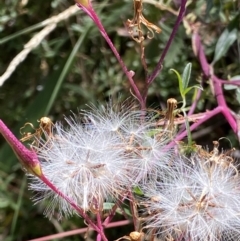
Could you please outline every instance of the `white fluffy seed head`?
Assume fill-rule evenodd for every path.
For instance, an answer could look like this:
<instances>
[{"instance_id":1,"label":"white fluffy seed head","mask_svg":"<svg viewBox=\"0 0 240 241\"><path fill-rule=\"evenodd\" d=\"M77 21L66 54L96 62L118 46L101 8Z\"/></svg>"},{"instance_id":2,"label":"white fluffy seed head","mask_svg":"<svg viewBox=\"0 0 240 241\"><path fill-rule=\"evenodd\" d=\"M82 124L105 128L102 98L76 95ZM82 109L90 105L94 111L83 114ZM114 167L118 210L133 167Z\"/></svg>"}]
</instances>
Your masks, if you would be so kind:
<instances>
[{"instance_id":1,"label":"white fluffy seed head","mask_svg":"<svg viewBox=\"0 0 240 241\"><path fill-rule=\"evenodd\" d=\"M130 174L126 168L126 160L123 149L114 147L122 144L117 136L109 133L105 134L89 130L86 131L80 127L77 133L73 132L71 129L67 131L61 132L61 126L56 125L56 134L53 139L49 139L47 145L42 147L39 151L39 157L43 160L42 165L42 169L45 176L62 192L86 211L92 208L91 205L98 206L101 208L104 200L110 196L116 196L121 195L123 187L129 184L129 174ZM56 199L57 195L50 190L42 182L42 187L39 189L45 189L52 194L52 200ZM36 182L31 184L31 189L38 190L41 183L41 180L36 186ZM65 201L61 200L59 204L61 205L60 209L67 210Z\"/></svg>"},{"instance_id":2,"label":"white fluffy seed head","mask_svg":"<svg viewBox=\"0 0 240 241\"><path fill-rule=\"evenodd\" d=\"M147 215L147 229L157 231L158 235L165 238L170 236L174 240L206 241L235 240L231 237L240 237L240 177L236 171L235 165L223 165L217 162L212 162L213 155L209 154L208 158L197 155L191 156L190 161L193 165L187 165L183 158L176 159L172 168L166 175L162 175L162 179L154 186L142 188L148 197L145 203ZM228 157L223 155L219 156L222 160L229 161Z\"/></svg>"},{"instance_id":3,"label":"white fluffy seed head","mask_svg":"<svg viewBox=\"0 0 240 241\"><path fill-rule=\"evenodd\" d=\"M169 168L169 165L171 161L173 154L172 150L164 150L168 140L164 138L159 140L157 135L151 136L146 132L137 139L137 143L135 146L133 161L132 163L136 178L135 179L135 185L144 185L154 183L164 174L164 170Z\"/></svg>"},{"instance_id":4,"label":"white fluffy seed head","mask_svg":"<svg viewBox=\"0 0 240 241\"><path fill-rule=\"evenodd\" d=\"M117 199L123 195L134 185L151 180L154 175L155 179L165 164L162 160L165 154L162 149L166 143L166 138L162 142L154 135L150 133L152 124L147 121L142 112L138 112L131 108L127 110L125 106L115 107L109 106L99 111L93 107L91 111L82 111L83 120L77 121L78 117L66 118L68 127L64 128L61 124L55 124L51 135L46 137L46 140L38 140L39 145L35 148L41 161L42 169L45 176L52 182L55 187L79 206L86 211L92 210L102 210L103 202L107 199ZM69 216L75 212L66 201L59 196L37 178L31 176L32 182L29 187L37 193L34 201L39 202L46 199L50 199L50 204L46 211L46 215L51 216L54 212L55 208L59 208L59 215Z\"/></svg>"}]
</instances>

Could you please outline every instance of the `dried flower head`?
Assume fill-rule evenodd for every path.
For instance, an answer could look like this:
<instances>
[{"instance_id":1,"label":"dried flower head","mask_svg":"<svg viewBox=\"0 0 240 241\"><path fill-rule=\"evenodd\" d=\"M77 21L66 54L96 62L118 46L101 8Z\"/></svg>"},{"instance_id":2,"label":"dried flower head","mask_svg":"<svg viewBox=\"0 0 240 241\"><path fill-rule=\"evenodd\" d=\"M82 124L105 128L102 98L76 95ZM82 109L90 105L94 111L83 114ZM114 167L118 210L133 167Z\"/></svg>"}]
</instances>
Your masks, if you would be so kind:
<instances>
[{"instance_id":1,"label":"dried flower head","mask_svg":"<svg viewBox=\"0 0 240 241\"><path fill-rule=\"evenodd\" d=\"M134 18L131 20L128 19L126 23L129 33L136 42L141 43L144 39L144 37L142 29L142 23L149 31L147 37L147 38L152 39L154 36L154 30L156 33L160 33L161 31L161 29L157 26L147 20L143 15L143 5L142 0L133 0L134 8ZM137 30L137 37L134 36L134 28L138 29Z\"/></svg>"},{"instance_id":2,"label":"dried flower head","mask_svg":"<svg viewBox=\"0 0 240 241\"><path fill-rule=\"evenodd\" d=\"M107 199L117 199L122 196L125 196L127 192L133 185L151 180L153 176L157 176L158 172L167 161L163 162L164 156L170 155L162 152L162 148L165 143L160 141L156 136L150 134L152 126L144 116L142 112L135 111L132 105L129 107L124 104L115 106L111 105L99 109L92 107L91 111L82 111L80 115L83 118L78 121L79 117L65 118L69 127L65 128L60 124L55 124L51 133L51 138L47 138L40 140L40 145L35 147L42 166L43 173L54 186L79 206L86 211L101 211L103 208L103 202ZM30 185L31 189L37 191L35 202L50 198L50 205L46 211L47 216L51 216L56 207L59 205L60 215L71 215L73 211L67 202L62 199L40 180L36 178L32 177L33 181Z\"/></svg>"},{"instance_id":3,"label":"dried flower head","mask_svg":"<svg viewBox=\"0 0 240 241\"><path fill-rule=\"evenodd\" d=\"M25 142L31 140L33 140L32 144L34 145L32 146L39 146L37 142L41 137L41 136L46 134L46 136L50 137L51 135L52 128L53 124L50 118L46 117L42 117L38 122L40 123L38 128L34 128L33 124L28 122L24 124L24 126L20 128L20 132L23 136L20 140L21 142ZM21 131L27 126L29 125L34 131L34 133L28 132L26 133Z\"/></svg>"},{"instance_id":4,"label":"dried flower head","mask_svg":"<svg viewBox=\"0 0 240 241\"><path fill-rule=\"evenodd\" d=\"M235 240L240 234L240 177L236 173L237 168L233 163L230 165L222 165L222 161L229 162L229 156L214 152L207 155L205 150L204 155L200 152L192 156L186 165L186 158L182 157L175 160L174 165L162 178L154 187L144 188L145 192L148 197L146 204L146 209L148 214L147 219L147 228L164 238L169 237L173 240L209 241L230 240ZM212 161L212 157L221 159L221 163Z\"/></svg>"}]
</instances>

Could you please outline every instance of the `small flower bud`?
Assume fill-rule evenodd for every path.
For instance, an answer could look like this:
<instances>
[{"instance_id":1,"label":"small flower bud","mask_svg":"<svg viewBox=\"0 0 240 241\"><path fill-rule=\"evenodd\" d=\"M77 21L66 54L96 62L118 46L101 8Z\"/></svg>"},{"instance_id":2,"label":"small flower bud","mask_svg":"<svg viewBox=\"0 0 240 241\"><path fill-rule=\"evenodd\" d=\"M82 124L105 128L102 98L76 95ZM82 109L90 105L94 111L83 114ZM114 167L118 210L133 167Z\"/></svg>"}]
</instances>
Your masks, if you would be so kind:
<instances>
[{"instance_id":1,"label":"small flower bud","mask_svg":"<svg viewBox=\"0 0 240 241\"><path fill-rule=\"evenodd\" d=\"M81 6L83 6L87 8L90 7L90 0L76 0L77 3Z\"/></svg>"}]
</instances>

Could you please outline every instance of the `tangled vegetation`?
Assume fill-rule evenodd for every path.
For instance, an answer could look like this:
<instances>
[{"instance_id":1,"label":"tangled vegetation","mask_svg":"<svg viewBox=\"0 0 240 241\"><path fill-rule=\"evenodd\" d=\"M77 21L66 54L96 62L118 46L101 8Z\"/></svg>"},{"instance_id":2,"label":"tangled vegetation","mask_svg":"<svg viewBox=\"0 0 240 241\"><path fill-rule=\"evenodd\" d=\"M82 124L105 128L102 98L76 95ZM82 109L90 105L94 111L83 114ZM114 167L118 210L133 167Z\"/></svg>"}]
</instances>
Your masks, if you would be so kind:
<instances>
[{"instance_id":1,"label":"tangled vegetation","mask_svg":"<svg viewBox=\"0 0 240 241\"><path fill-rule=\"evenodd\" d=\"M240 236L240 220L238 216L240 203L240 178L237 159L239 155L240 53L240 6L237 1L227 0L168 0L98 1L78 0L76 4L65 0L55 0L38 3L25 0L0 2L0 45L1 49L0 80L1 91L0 98L0 132L14 150L21 164L5 141L1 138L0 159L0 200L1 205L0 228L0 240L31 240L45 235L45 240L53 240L46 235L59 233L55 238L67 240L153 240L190 241L201 240L237 240ZM64 231L85 227L86 222L90 228L76 229L77 236ZM31 205L32 189L35 194L34 201L43 205ZM28 190L26 178L21 169L27 172L30 184ZM51 220L45 219L42 215L43 211ZM14 132L13 136L5 124ZM118 231L121 224L125 227ZM18 139L25 144L19 144Z\"/></svg>"}]
</instances>

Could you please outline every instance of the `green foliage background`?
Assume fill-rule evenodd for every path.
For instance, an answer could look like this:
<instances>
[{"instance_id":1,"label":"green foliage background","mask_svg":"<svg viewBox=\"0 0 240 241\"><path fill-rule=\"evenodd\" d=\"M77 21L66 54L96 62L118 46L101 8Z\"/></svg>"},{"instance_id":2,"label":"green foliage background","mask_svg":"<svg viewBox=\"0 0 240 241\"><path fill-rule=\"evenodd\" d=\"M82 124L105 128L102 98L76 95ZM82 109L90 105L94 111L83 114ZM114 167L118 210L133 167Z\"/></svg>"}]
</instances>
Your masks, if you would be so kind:
<instances>
[{"instance_id":1,"label":"green foliage background","mask_svg":"<svg viewBox=\"0 0 240 241\"><path fill-rule=\"evenodd\" d=\"M56 28L28 56L17 68L13 74L0 89L0 118L20 137L19 130L26 122L30 122L37 126L37 120L44 116L50 116L54 122L74 113L83 108L87 108L86 104L105 103L111 95L113 102L130 97L130 87L117 61L96 27L80 9L77 14L58 24ZM0 143L0 240L26 240L73 229L84 226L83 221L77 217L59 222L57 219L49 220L43 217L44 208L38 205L34 206L30 200L33 194L27 191L26 179L15 157L10 149L1 137ZM42 28L33 28L30 32L28 27L32 27L50 17L58 14L75 3L72 1L62 0L42 1L6 0L0 2L0 74L4 73L9 63L23 48L33 35L39 32ZM186 28L181 25L165 60L163 70L149 89L148 107L165 108L167 98L175 98L181 101L176 75L170 73L168 69L173 68L181 73L188 62L192 63L192 75L190 81L190 85L198 84L202 78L199 64L193 53L191 43L191 35L186 34ZM189 2L186 14L196 17L209 62L211 62L218 51L217 44L220 37L229 26L236 31L239 40L239 12L240 7L238 1L226 0L199 0ZM135 78L137 85L142 88L145 76L140 60L139 47L127 34L124 23L128 19L133 19L132 0L93 1L93 3L106 29L129 69L135 71ZM167 10L163 11L151 4L144 4L144 15L148 19L162 28L162 34L156 34L154 39L146 42L146 60L150 70L154 68L165 46L173 27L176 17ZM224 79L235 76L240 76L240 42L236 40L232 42L227 41L229 36L225 34L221 46L224 50L216 62L214 70L216 75ZM238 142L223 118L220 116L205 124L195 135L199 144L211 145L211 141L224 136L231 140L232 145L236 147ZM201 113L207 109L212 109L216 104L209 85L205 84L203 93L196 110ZM225 91L227 101L231 109L237 112L239 108L237 89ZM177 10L179 1L161 0L162 4ZM120 237L119 232L111 230L109 234L112 240ZM191 92L186 102L190 106L195 94ZM63 239L66 240L82 240L77 236ZM123 235L128 232L123 229ZM90 234L88 240L92 240Z\"/></svg>"}]
</instances>

